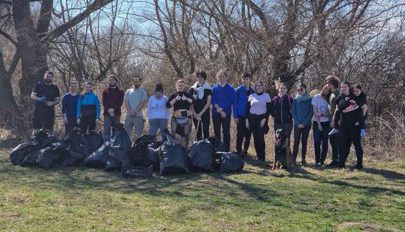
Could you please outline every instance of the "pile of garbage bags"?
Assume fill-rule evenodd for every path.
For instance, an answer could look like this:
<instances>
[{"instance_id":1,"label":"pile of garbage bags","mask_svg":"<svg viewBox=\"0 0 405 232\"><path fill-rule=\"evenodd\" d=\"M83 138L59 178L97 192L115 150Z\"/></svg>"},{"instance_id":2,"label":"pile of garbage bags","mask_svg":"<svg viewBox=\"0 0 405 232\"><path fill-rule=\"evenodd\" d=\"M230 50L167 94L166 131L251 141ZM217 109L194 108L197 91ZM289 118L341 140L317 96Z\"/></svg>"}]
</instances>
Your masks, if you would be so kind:
<instances>
[{"instance_id":1,"label":"pile of garbage bags","mask_svg":"<svg viewBox=\"0 0 405 232\"><path fill-rule=\"evenodd\" d=\"M114 129L112 140L110 144L103 143L103 139L100 133L94 132L84 135L81 134L80 129L76 128L71 131L65 138L61 139L43 130L38 131L32 138L14 148L10 155L10 161L15 165L38 167L45 169L49 169L59 166L63 167L84 165L89 168L102 169L107 172L114 171L120 171L124 178L151 177L154 170L160 175L183 174L188 174L192 172L238 172L243 169L244 163L242 159L238 154L230 152L225 152L223 143L215 138L211 138L195 142L187 149L182 146L170 133L168 130L164 131L165 137L164 142L157 141L155 136L145 135L141 136L132 144L131 140L124 128L122 123Z\"/></svg>"}]
</instances>

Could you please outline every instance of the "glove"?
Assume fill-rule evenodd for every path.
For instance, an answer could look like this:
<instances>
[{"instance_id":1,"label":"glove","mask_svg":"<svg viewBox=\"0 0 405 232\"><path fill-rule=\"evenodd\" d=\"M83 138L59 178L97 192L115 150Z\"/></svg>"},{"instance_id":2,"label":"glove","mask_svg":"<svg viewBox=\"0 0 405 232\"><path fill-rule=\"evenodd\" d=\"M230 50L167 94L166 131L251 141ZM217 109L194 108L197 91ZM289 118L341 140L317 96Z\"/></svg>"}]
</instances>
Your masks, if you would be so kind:
<instances>
[{"instance_id":1,"label":"glove","mask_svg":"<svg viewBox=\"0 0 405 232\"><path fill-rule=\"evenodd\" d=\"M366 132L365 129L361 129L360 134L361 137L365 137L366 136Z\"/></svg>"},{"instance_id":2,"label":"glove","mask_svg":"<svg viewBox=\"0 0 405 232\"><path fill-rule=\"evenodd\" d=\"M38 101L42 102L46 102L47 100L48 99L44 96L40 97L39 97Z\"/></svg>"}]
</instances>

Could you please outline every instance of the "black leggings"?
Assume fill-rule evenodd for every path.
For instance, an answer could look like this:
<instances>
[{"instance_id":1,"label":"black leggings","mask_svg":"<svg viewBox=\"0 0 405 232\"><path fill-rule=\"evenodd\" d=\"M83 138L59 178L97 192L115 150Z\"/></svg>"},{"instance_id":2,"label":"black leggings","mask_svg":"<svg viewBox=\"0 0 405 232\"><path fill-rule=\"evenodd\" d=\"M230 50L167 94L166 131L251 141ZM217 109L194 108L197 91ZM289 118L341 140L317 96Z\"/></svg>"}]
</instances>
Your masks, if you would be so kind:
<instances>
[{"instance_id":1,"label":"black leggings","mask_svg":"<svg viewBox=\"0 0 405 232\"><path fill-rule=\"evenodd\" d=\"M96 116L82 116L81 120L80 121L80 128L82 133L85 134L91 131L95 130L96 126Z\"/></svg>"},{"instance_id":2,"label":"black leggings","mask_svg":"<svg viewBox=\"0 0 405 232\"><path fill-rule=\"evenodd\" d=\"M225 151L227 151L227 153L230 149L230 124L231 118L229 117L223 118L219 115L217 114L218 115L213 115L213 119L214 133L215 137L223 142L225 146ZM223 139L222 138L221 133L221 129L222 127Z\"/></svg>"},{"instance_id":3,"label":"black leggings","mask_svg":"<svg viewBox=\"0 0 405 232\"><path fill-rule=\"evenodd\" d=\"M246 152L247 152L250 144L251 133L250 129L246 128L246 117L240 116L238 117L237 130L237 134L236 149L239 154L242 152L242 144L244 141L243 147L243 151Z\"/></svg>"},{"instance_id":4,"label":"black leggings","mask_svg":"<svg viewBox=\"0 0 405 232\"><path fill-rule=\"evenodd\" d=\"M267 120L263 127L260 126L261 122L264 117L260 115L253 115L249 117L249 125L254 137L254 144L258 159L262 161L265 161L265 140L264 138L265 134L265 130L267 122Z\"/></svg>"},{"instance_id":5,"label":"black leggings","mask_svg":"<svg viewBox=\"0 0 405 232\"><path fill-rule=\"evenodd\" d=\"M200 140L205 139L209 137L210 116L210 113L208 109L202 116L201 118L201 122L199 123L198 124L198 120L194 119L193 120L195 128L196 128L197 140Z\"/></svg>"},{"instance_id":6,"label":"black leggings","mask_svg":"<svg viewBox=\"0 0 405 232\"><path fill-rule=\"evenodd\" d=\"M345 166L345 163L347 158L350 153L350 148L352 143L355 147L355 148L357 159L357 165L362 166L363 164L363 151L361 143L360 131L360 127L359 126L355 126L355 122L351 122L346 122L341 124L339 132L341 137L341 153L339 159L339 165L341 166Z\"/></svg>"}]
</instances>

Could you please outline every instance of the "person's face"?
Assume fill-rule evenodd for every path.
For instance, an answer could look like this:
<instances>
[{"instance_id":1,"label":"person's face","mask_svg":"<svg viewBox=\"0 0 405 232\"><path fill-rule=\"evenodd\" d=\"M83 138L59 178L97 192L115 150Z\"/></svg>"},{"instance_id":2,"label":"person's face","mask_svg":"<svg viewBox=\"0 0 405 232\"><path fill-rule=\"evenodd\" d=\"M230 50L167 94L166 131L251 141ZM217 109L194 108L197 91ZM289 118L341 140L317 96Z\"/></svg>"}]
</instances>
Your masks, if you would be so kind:
<instances>
[{"instance_id":1,"label":"person's face","mask_svg":"<svg viewBox=\"0 0 405 232\"><path fill-rule=\"evenodd\" d=\"M245 77L243 78L242 79L242 84L246 86L248 86L251 80L249 77Z\"/></svg>"},{"instance_id":2,"label":"person's face","mask_svg":"<svg viewBox=\"0 0 405 232\"><path fill-rule=\"evenodd\" d=\"M255 85L255 89L257 93L262 93L263 91L263 84L261 83L256 83Z\"/></svg>"},{"instance_id":3,"label":"person's face","mask_svg":"<svg viewBox=\"0 0 405 232\"><path fill-rule=\"evenodd\" d=\"M348 85L343 83L342 85L341 83L341 91L343 94L348 95L349 93L349 86Z\"/></svg>"},{"instance_id":4,"label":"person's face","mask_svg":"<svg viewBox=\"0 0 405 232\"><path fill-rule=\"evenodd\" d=\"M185 88L185 83L181 82L179 82L176 86L177 91L179 92L183 92Z\"/></svg>"},{"instance_id":5,"label":"person's face","mask_svg":"<svg viewBox=\"0 0 405 232\"><path fill-rule=\"evenodd\" d=\"M164 94L160 91L156 91L155 93L155 97L158 99L160 99L163 95Z\"/></svg>"},{"instance_id":6,"label":"person's face","mask_svg":"<svg viewBox=\"0 0 405 232\"><path fill-rule=\"evenodd\" d=\"M200 83L204 83L205 81L205 79L200 75L197 76L197 81Z\"/></svg>"},{"instance_id":7,"label":"person's face","mask_svg":"<svg viewBox=\"0 0 405 232\"><path fill-rule=\"evenodd\" d=\"M86 84L85 87L85 91L88 92L92 91L92 85L88 84Z\"/></svg>"},{"instance_id":8,"label":"person's face","mask_svg":"<svg viewBox=\"0 0 405 232\"><path fill-rule=\"evenodd\" d=\"M281 85L279 88L279 94L284 95L287 93L287 87L285 85Z\"/></svg>"},{"instance_id":9,"label":"person's face","mask_svg":"<svg viewBox=\"0 0 405 232\"><path fill-rule=\"evenodd\" d=\"M355 96L359 96L361 94L361 90L357 88L353 88L353 92Z\"/></svg>"},{"instance_id":10,"label":"person's face","mask_svg":"<svg viewBox=\"0 0 405 232\"><path fill-rule=\"evenodd\" d=\"M302 95L306 93L306 89L302 87L299 87L297 90L298 95Z\"/></svg>"},{"instance_id":11,"label":"person's face","mask_svg":"<svg viewBox=\"0 0 405 232\"><path fill-rule=\"evenodd\" d=\"M70 86L69 87L71 92L77 92L78 86L76 81L72 81L71 83L70 81Z\"/></svg>"},{"instance_id":12,"label":"person's face","mask_svg":"<svg viewBox=\"0 0 405 232\"><path fill-rule=\"evenodd\" d=\"M137 88L141 86L141 82L139 78L134 78L133 81L134 86Z\"/></svg>"},{"instance_id":13,"label":"person's face","mask_svg":"<svg viewBox=\"0 0 405 232\"><path fill-rule=\"evenodd\" d=\"M326 96L330 93L330 89L327 87L328 88L324 88L322 92L322 95Z\"/></svg>"},{"instance_id":14,"label":"person's face","mask_svg":"<svg viewBox=\"0 0 405 232\"><path fill-rule=\"evenodd\" d=\"M110 78L109 77L108 82L110 86L115 86L116 82L117 83L115 79L114 78Z\"/></svg>"},{"instance_id":15,"label":"person's face","mask_svg":"<svg viewBox=\"0 0 405 232\"><path fill-rule=\"evenodd\" d=\"M227 77L225 73L220 73L217 78L219 82L219 83L224 84L227 82Z\"/></svg>"},{"instance_id":16,"label":"person's face","mask_svg":"<svg viewBox=\"0 0 405 232\"><path fill-rule=\"evenodd\" d=\"M51 83L53 80L53 75L49 74L46 74L44 77L44 81L47 83Z\"/></svg>"}]
</instances>

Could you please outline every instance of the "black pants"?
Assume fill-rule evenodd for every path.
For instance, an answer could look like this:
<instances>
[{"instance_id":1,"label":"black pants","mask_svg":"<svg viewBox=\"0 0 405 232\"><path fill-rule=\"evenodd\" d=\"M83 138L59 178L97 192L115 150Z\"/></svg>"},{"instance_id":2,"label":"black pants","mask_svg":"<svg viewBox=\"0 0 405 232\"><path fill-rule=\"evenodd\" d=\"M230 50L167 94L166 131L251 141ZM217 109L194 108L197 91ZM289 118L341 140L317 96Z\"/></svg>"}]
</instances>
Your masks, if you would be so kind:
<instances>
[{"instance_id":1,"label":"black pants","mask_svg":"<svg viewBox=\"0 0 405 232\"><path fill-rule=\"evenodd\" d=\"M68 118L68 122L69 123L65 124L65 135L66 135L71 132L74 127L78 127L77 123L77 119L74 117L72 118Z\"/></svg>"},{"instance_id":2,"label":"black pants","mask_svg":"<svg viewBox=\"0 0 405 232\"><path fill-rule=\"evenodd\" d=\"M53 108L51 109L45 108L47 109L37 109L37 107L34 111L33 120L33 128L36 129L42 129L42 128L53 132L55 120L55 113Z\"/></svg>"},{"instance_id":3,"label":"black pants","mask_svg":"<svg viewBox=\"0 0 405 232\"><path fill-rule=\"evenodd\" d=\"M80 128L82 133L85 134L91 131L95 130L96 126L96 116L82 116L81 120L80 121Z\"/></svg>"},{"instance_id":4,"label":"black pants","mask_svg":"<svg viewBox=\"0 0 405 232\"><path fill-rule=\"evenodd\" d=\"M308 137L311 127L311 125L307 125L303 128L298 128L298 125L294 125L294 136L293 155L293 159L294 163L296 162L300 141L301 143L302 157L301 159L302 161L306 160L307 145Z\"/></svg>"},{"instance_id":5,"label":"black pants","mask_svg":"<svg viewBox=\"0 0 405 232\"><path fill-rule=\"evenodd\" d=\"M341 150L339 162L339 166L345 166L345 162L350 152L351 143L352 144L356 147L355 148L357 159L357 165L362 166L363 164L363 151L361 143L360 131L360 127L359 126L355 126L355 122L345 122L340 126L340 130L339 130L341 138Z\"/></svg>"},{"instance_id":6,"label":"black pants","mask_svg":"<svg viewBox=\"0 0 405 232\"><path fill-rule=\"evenodd\" d=\"M238 116L237 131L237 136L236 147L237 153L241 154L242 150L242 144L244 141L243 151L246 152L247 152L250 144L251 133L252 134L251 130L246 127L246 117L240 116Z\"/></svg>"},{"instance_id":7,"label":"black pants","mask_svg":"<svg viewBox=\"0 0 405 232\"><path fill-rule=\"evenodd\" d=\"M253 115L249 117L249 125L254 137L254 144L257 156L259 160L264 161L265 161L265 140L264 138L265 134L265 130L267 122L267 120L263 127L260 126L261 122L264 117L259 115L258 116L254 115Z\"/></svg>"},{"instance_id":8,"label":"black pants","mask_svg":"<svg viewBox=\"0 0 405 232\"><path fill-rule=\"evenodd\" d=\"M330 130L330 123L329 121L327 122L321 122L322 127L322 131L319 130L317 122L313 122L313 133L314 141L315 159L316 163L321 163L323 164L326 158L327 153L328 149L328 134Z\"/></svg>"},{"instance_id":9,"label":"black pants","mask_svg":"<svg viewBox=\"0 0 405 232\"><path fill-rule=\"evenodd\" d=\"M228 152L230 148L230 126L231 118L229 117L223 118L219 115L214 115L213 118L214 133L215 137L223 142L225 146L225 150ZM223 139L221 139L221 128L222 126Z\"/></svg>"},{"instance_id":10,"label":"black pants","mask_svg":"<svg viewBox=\"0 0 405 232\"><path fill-rule=\"evenodd\" d=\"M202 122L198 123L198 120L194 119L193 120L195 128L196 128L197 140L200 140L205 139L209 137L210 116L209 110L208 110L202 115L201 120L201 121Z\"/></svg>"},{"instance_id":11,"label":"black pants","mask_svg":"<svg viewBox=\"0 0 405 232\"><path fill-rule=\"evenodd\" d=\"M341 148L340 149L341 144L340 139L340 135L338 134L334 134L330 136L329 137L329 142L331 146L332 150L332 162L336 164L339 162L339 156Z\"/></svg>"}]
</instances>

